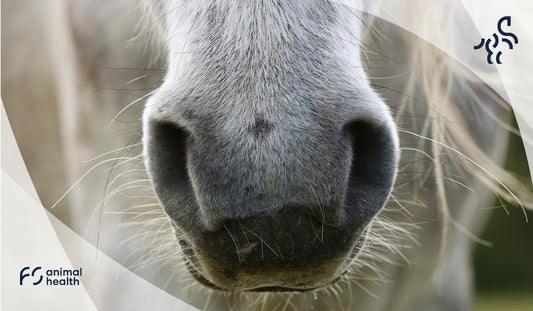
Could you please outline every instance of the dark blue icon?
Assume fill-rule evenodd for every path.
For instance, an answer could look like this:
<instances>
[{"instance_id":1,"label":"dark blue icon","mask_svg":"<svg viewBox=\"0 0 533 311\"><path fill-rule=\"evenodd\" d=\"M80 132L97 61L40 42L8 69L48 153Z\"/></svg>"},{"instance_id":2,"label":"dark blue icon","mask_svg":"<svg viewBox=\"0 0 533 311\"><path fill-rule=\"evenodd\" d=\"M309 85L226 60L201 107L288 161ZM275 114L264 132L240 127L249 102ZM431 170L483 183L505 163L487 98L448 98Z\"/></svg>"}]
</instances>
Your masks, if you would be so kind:
<instances>
[{"instance_id":1,"label":"dark blue icon","mask_svg":"<svg viewBox=\"0 0 533 311\"><path fill-rule=\"evenodd\" d=\"M481 42L477 45L473 46L474 50L480 49L484 46L487 53L487 60L488 64L493 64L492 55L494 54L493 49L496 49L501 41L507 43L509 49L513 49L514 44L518 44L518 40L517 36L513 33L504 31L502 28L502 24L505 22L507 27L511 26L511 16L505 16L500 18L497 24L497 30L501 36L501 40L497 33L493 33L492 37L486 38L481 38ZM501 60L502 52L497 50L495 59L497 64L502 64ZM512 41L508 39L512 37Z\"/></svg>"},{"instance_id":2,"label":"dark blue icon","mask_svg":"<svg viewBox=\"0 0 533 311\"><path fill-rule=\"evenodd\" d=\"M19 283L21 286L23 283L24 278L30 276L30 274L29 273L25 273L23 272L31 268L27 266L28 267L24 267L20 272L20 276ZM36 267L31 271L31 277L34 277L36 272L37 271L41 269L41 267ZM44 276L40 275L38 281L34 282L33 281L33 285L37 285L41 283L43 279L43 277Z\"/></svg>"}]
</instances>

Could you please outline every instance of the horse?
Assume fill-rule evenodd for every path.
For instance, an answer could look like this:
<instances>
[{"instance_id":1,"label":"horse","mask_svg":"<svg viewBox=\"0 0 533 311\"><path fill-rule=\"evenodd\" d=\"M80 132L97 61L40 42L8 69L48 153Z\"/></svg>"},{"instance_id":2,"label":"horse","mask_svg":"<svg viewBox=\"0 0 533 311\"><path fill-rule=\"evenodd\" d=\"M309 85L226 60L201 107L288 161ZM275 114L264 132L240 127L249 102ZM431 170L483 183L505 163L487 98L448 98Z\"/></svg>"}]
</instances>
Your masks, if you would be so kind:
<instances>
[{"instance_id":1,"label":"horse","mask_svg":"<svg viewBox=\"0 0 533 311\"><path fill-rule=\"evenodd\" d=\"M324 0L297 1L103 0L2 1L2 96L20 148L42 202L60 219L114 258L172 294L206 310L468 310L472 297L471 249L485 221L493 192L510 202L532 203L530 190L500 167L510 131L510 111L506 102L468 70L425 41L393 25L340 2ZM126 289L113 289L112 306L150 306L149 297L130 297ZM414 2L412 15L432 5ZM363 0L363 10L380 4ZM453 17L454 8L444 7L443 12ZM430 22L419 18L421 28ZM29 113L40 117L29 122Z\"/></svg>"}]
</instances>

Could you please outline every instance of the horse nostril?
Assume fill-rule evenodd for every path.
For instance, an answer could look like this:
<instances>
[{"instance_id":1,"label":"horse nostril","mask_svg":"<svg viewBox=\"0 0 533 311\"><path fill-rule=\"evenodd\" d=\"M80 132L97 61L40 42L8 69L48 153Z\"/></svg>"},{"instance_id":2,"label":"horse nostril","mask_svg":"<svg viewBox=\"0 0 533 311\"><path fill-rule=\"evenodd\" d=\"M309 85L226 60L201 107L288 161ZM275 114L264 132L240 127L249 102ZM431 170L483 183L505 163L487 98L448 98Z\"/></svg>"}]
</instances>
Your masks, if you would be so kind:
<instances>
[{"instance_id":1,"label":"horse nostril","mask_svg":"<svg viewBox=\"0 0 533 311\"><path fill-rule=\"evenodd\" d=\"M178 200L184 197L189 190L190 186L187 169L186 147L190 139L189 133L177 125L167 122L151 121L145 126L144 141L144 150L146 165L151 178L153 182L154 188L166 211L171 217L179 211L175 209L168 209L167 207L179 204Z\"/></svg>"},{"instance_id":2,"label":"horse nostril","mask_svg":"<svg viewBox=\"0 0 533 311\"><path fill-rule=\"evenodd\" d=\"M362 120L357 121L353 121L345 125L344 129L345 133L349 137L352 147L352 160L346 194L345 203L345 211L349 219L358 222L362 221L367 222L368 215L375 215L387 201L395 179L399 148L394 127L388 124L379 124Z\"/></svg>"}]
</instances>

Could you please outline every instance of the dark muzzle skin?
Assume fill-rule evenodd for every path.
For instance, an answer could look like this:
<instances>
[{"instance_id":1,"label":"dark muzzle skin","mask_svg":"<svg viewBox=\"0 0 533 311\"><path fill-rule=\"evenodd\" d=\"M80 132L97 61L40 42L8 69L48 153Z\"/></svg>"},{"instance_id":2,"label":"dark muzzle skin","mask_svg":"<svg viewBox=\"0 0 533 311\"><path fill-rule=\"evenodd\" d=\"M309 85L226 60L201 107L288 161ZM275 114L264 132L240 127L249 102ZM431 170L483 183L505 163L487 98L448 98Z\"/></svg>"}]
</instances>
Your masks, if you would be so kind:
<instances>
[{"instance_id":1,"label":"dark muzzle skin","mask_svg":"<svg viewBox=\"0 0 533 311\"><path fill-rule=\"evenodd\" d=\"M359 250L360 243L355 243L360 239L364 239L359 232L349 232L343 229L326 226L312 217L292 211L285 210L274 216L262 216L253 218L228 221L223 229L213 232L205 232L200 236L195 238L191 246L184 238L179 242L186 251L189 269L202 282L201 276L206 275L204 283L221 289L265 291L305 291L321 287L337 280L347 267L347 261L353 259ZM216 250L230 250L220 252Z\"/></svg>"},{"instance_id":2,"label":"dark muzzle skin","mask_svg":"<svg viewBox=\"0 0 533 311\"><path fill-rule=\"evenodd\" d=\"M191 172L196 167L200 167L193 156L195 144L203 143L194 134L173 124L159 121L151 121L145 130L145 142L147 165L156 192L173 225L188 268L195 278L204 285L221 290L256 291L305 291L323 287L340 279L363 245L373 217L379 212L388 198L395 176L397 161L397 147L393 128L366 121L348 123L338 135L350 151L333 155L345 154L350 157L348 166L336 165L347 170L345 179L338 179L344 184L328 188L327 180L320 180L326 189L342 189L341 194L330 196L343 199L330 201L333 205L317 205L312 191L307 193L310 198L307 205L288 205L270 209L250 207L253 215L233 216L226 214L215 222L207 223L203 221L204 213L198 196L204 195L197 188L191 174L202 175L201 171ZM221 197L228 198L234 193L235 206L246 204L240 197L240 189L248 186L235 184ZM270 203L268 193L262 193L256 197ZM347 159L332 157L330 161L344 163ZM199 182L218 182L209 177ZM303 167L291 167L300 172ZM210 210L216 210L218 206L210 206ZM216 153L210 157L216 159ZM238 176L230 180L238 180Z\"/></svg>"}]
</instances>

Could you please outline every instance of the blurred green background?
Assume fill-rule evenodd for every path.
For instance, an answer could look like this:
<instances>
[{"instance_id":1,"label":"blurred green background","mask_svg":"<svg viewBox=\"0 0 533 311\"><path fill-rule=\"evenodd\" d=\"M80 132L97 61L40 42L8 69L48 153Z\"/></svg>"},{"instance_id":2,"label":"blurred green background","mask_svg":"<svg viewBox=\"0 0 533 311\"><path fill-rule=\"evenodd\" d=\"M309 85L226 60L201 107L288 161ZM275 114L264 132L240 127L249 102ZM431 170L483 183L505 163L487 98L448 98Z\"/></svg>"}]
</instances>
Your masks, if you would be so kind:
<instances>
[{"instance_id":1,"label":"blurred green background","mask_svg":"<svg viewBox=\"0 0 533 311\"><path fill-rule=\"evenodd\" d=\"M492 247L478 245L475 250L474 258L476 293L474 311L533 311L533 211L526 212L529 220L527 224L523 211L518 207L507 204L508 215L503 208L495 209L481 238L492 243ZM529 177L529 170L521 139L513 135L511 139L507 160L505 166L531 184ZM499 202L494 205L499 206Z\"/></svg>"}]
</instances>

